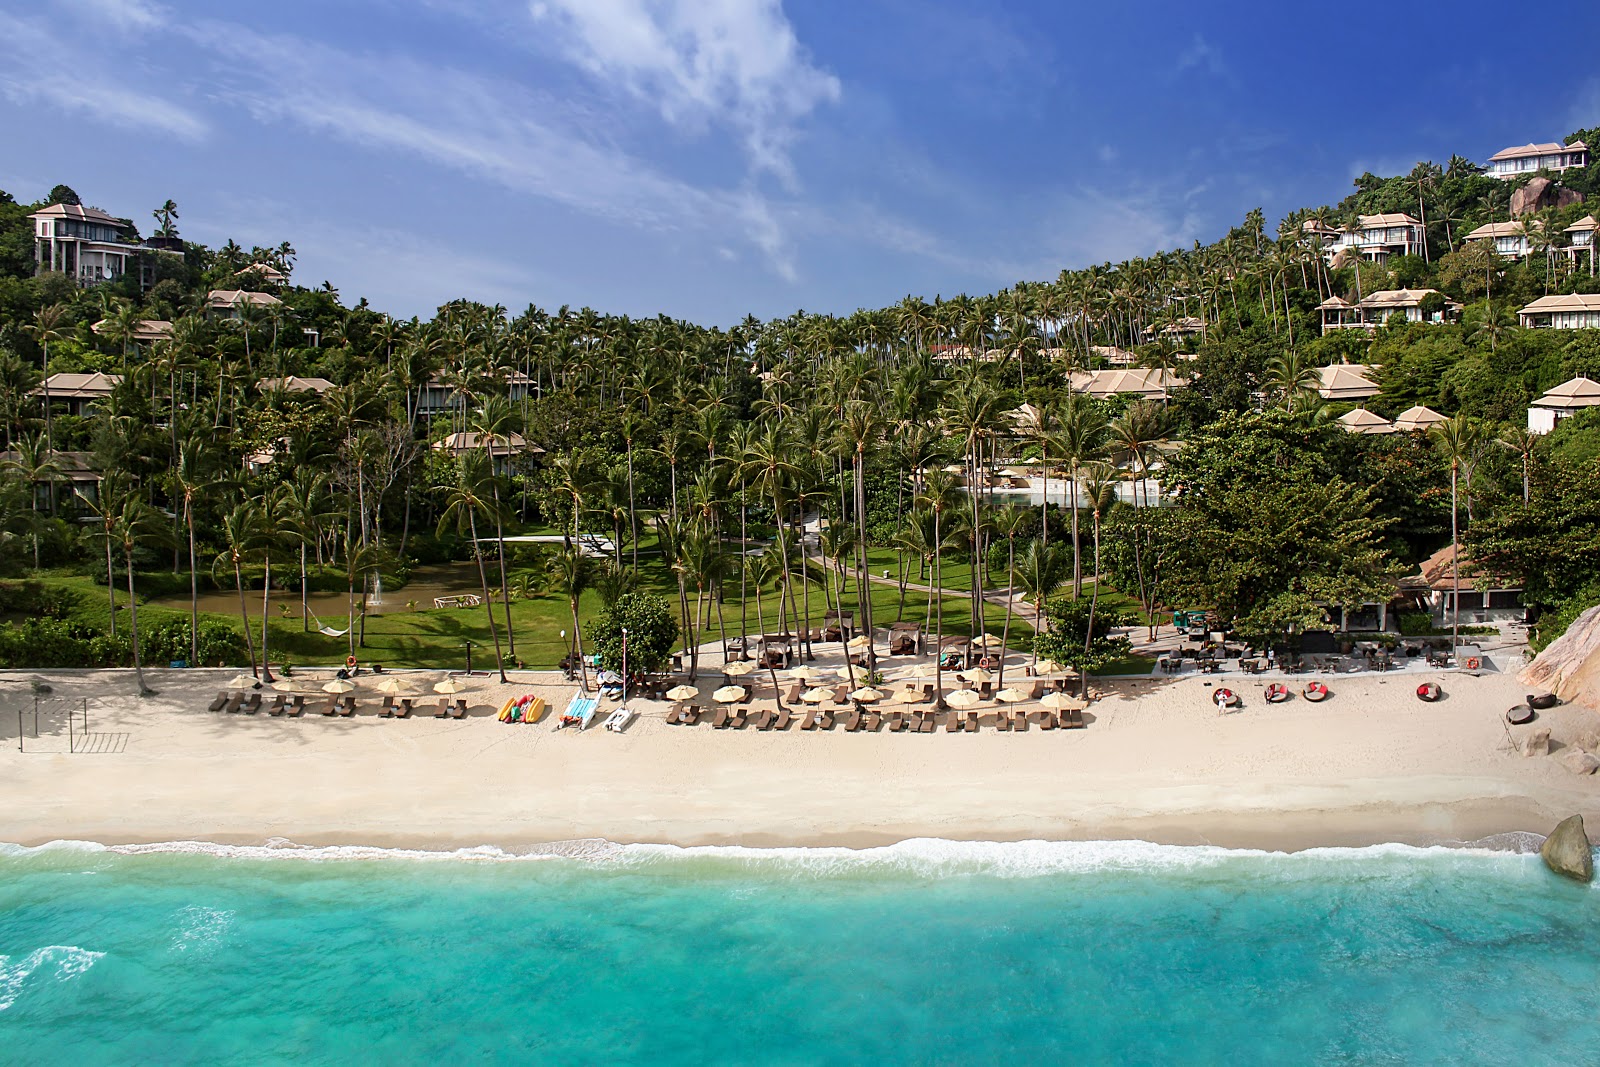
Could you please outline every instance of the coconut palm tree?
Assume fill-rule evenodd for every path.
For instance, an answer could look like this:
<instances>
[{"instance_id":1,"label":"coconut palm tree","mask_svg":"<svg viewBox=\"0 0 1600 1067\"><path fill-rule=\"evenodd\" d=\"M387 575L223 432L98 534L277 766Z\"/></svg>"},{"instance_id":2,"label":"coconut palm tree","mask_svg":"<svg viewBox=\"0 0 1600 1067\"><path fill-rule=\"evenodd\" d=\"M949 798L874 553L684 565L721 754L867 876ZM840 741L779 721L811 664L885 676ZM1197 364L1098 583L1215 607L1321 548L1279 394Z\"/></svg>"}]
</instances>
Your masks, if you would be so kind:
<instances>
[{"instance_id":1,"label":"coconut palm tree","mask_svg":"<svg viewBox=\"0 0 1600 1067\"><path fill-rule=\"evenodd\" d=\"M1059 429L1054 438L1054 450L1066 466L1071 495L1073 568L1073 598L1081 596L1082 579L1080 522L1078 496L1078 472L1083 465L1103 458L1107 448L1108 423L1099 408L1074 396L1062 409Z\"/></svg>"},{"instance_id":2,"label":"coconut palm tree","mask_svg":"<svg viewBox=\"0 0 1600 1067\"><path fill-rule=\"evenodd\" d=\"M1540 437L1523 427L1510 427L1501 434L1498 440L1499 445L1519 457L1521 465L1522 499L1524 504L1529 503L1531 492L1531 467L1535 449Z\"/></svg>"},{"instance_id":3,"label":"coconut palm tree","mask_svg":"<svg viewBox=\"0 0 1600 1067\"><path fill-rule=\"evenodd\" d=\"M942 567L943 543L943 517L959 503L959 491L954 477L948 472L941 470L932 470L925 475L922 492L917 497L917 505L932 511L934 522L934 600L936 615L933 643L935 651L937 706L943 707L942 673L943 607Z\"/></svg>"},{"instance_id":4,"label":"coconut palm tree","mask_svg":"<svg viewBox=\"0 0 1600 1067\"><path fill-rule=\"evenodd\" d=\"M1016 540L1031 520L1031 510L1013 505L998 510L992 522L997 536L1005 538L1007 549L1005 616L1002 635L1002 654L1008 648L1015 584ZM1001 654L997 680L997 688L1004 688L1005 655Z\"/></svg>"},{"instance_id":5,"label":"coconut palm tree","mask_svg":"<svg viewBox=\"0 0 1600 1067\"><path fill-rule=\"evenodd\" d=\"M233 571L241 615L241 621L253 673L259 677L252 629L248 619L248 609L244 591L242 569L248 553L256 540L256 509L247 502L236 504L223 518L220 529L225 546L213 565L213 571L225 564Z\"/></svg>"},{"instance_id":6,"label":"coconut palm tree","mask_svg":"<svg viewBox=\"0 0 1600 1067\"><path fill-rule=\"evenodd\" d=\"M1094 621L1101 587L1103 583L1100 572L1100 538L1102 517L1115 503L1118 472L1110 463L1098 462L1086 466L1081 473L1084 497L1092 516L1095 584L1091 597L1085 642L1086 659L1092 646ZM1087 666L1082 672L1083 693L1086 697L1088 672Z\"/></svg>"},{"instance_id":7,"label":"coconut palm tree","mask_svg":"<svg viewBox=\"0 0 1600 1067\"><path fill-rule=\"evenodd\" d=\"M1066 579L1070 570L1070 561L1064 546L1035 539L1029 543L1015 563L1013 572L1015 584L1022 588L1025 598L1032 600L1035 607L1035 633L1043 632L1043 612L1047 599L1057 591ZM1038 654L1036 644L1033 654L1033 664L1037 666Z\"/></svg>"},{"instance_id":8,"label":"coconut palm tree","mask_svg":"<svg viewBox=\"0 0 1600 1067\"><path fill-rule=\"evenodd\" d=\"M62 471L54 453L50 452L38 435L23 435L18 441L14 456L0 463L0 468L13 472L27 488L32 519L30 523L34 570L40 568L40 536L41 522L38 510L37 486L42 485L46 487L47 498L52 494L55 483L60 479Z\"/></svg>"},{"instance_id":9,"label":"coconut palm tree","mask_svg":"<svg viewBox=\"0 0 1600 1067\"><path fill-rule=\"evenodd\" d=\"M547 561L546 570L551 590L567 599L573 626L573 642L569 651L577 661L580 669L582 690L588 692L587 662L584 658L579 607L582 596L591 586L595 577L593 561L583 553L581 546L575 544L564 548Z\"/></svg>"},{"instance_id":10,"label":"coconut palm tree","mask_svg":"<svg viewBox=\"0 0 1600 1067\"><path fill-rule=\"evenodd\" d=\"M1459 645L1459 580L1460 574L1458 484L1463 467L1471 462L1479 452L1482 434L1480 428L1463 414L1430 426L1428 433L1435 447L1449 464L1451 479L1452 608L1452 649Z\"/></svg>"},{"instance_id":11,"label":"coconut palm tree","mask_svg":"<svg viewBox=\"0 0 1600 1067\"><path fill-rule=\"evenodd\" d=\"M478 435L478 444L489 458L489 482L494 519L501 595L509 656L515 662L517 658L510 604L510 592L507 575L505 550L504 515L499 492L500 476L494 471L493 452L495 448L511 448L512 435L521 428L520 414L506 397L498 395L486 396L482 406L472 415L471 426Z\"/></svg>"},{"instance_id":12,"label":"coconut palm tree","mask_svg":"<svg viewBox=\"0 0 1600 1067\"><path fill-rule=\"evenodd\" d=\"M206 442L196 436L184 438L178 450L168 476L174 495L179 498L180 517L186 529L191 607L190 616L190 664L198 664L198 603L195 522L195 501L201 495L221 487L225 482L213 474L213 455Z\"/></svg>"},{"instance_id":13,"label":"coconut palm tree","mask_svg":"<svg viewBox=\"0 0 1600 1067\"><path fill-rule=\"evenodd\" d=\"M490 495L488 484L492 476L486 456L479 450L462 456L452 482L434 486L435 491L443 494L444 502L437 529L440 534L452 528L458 533L469 533L479 575L483 602L494 646L498 673L501 683L507 682L499 634L494 616L477 524L480 517L494 521L498 519L498 509Z\"/></svg>"},{"instance_id":14,"label":"coconut palm tree","mask_svg":"<svg viewBox=\"0 0 1600 1067\"><path fill-rule=\"evenodd\" d=\"M146 544L157 544L171 536L163 515L143 501L137 494L129 493L120 502L110 531L124 558L128 598L130 639L139 695L143 697L155 695L145 682L139 645L138 609L134 583L133 555L136 548Z\"/></svg>"},{"instance_id":15,"label":"coconut palm tree","mask_svg":"<svg viewBox=\"0 0 1600 1067\"><path fill-rule=\"evenodd\" d=\"M52 402L50 392L50 344L66 339L68 335L66 329L66 306L59 303L39 308L35 313L33 323L24 325L23 329L41 346L43 357L42 367L43 391L42 405L44 413L46 446L47 451L54 453L52 410ZM49 500L50 514L55 515L55 498L52 490Z\"/></svg>"}]
</instances>

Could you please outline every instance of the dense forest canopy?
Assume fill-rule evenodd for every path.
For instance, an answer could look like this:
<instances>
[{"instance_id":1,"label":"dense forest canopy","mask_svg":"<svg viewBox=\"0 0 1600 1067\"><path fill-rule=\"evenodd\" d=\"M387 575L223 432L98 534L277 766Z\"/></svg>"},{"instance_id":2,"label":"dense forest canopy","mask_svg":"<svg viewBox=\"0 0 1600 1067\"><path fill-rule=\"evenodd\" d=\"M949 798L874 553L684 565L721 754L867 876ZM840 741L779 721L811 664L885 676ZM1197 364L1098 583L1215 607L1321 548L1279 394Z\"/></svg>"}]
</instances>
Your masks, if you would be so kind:
<instances>
[{"instance_id":1,"label":"dense forest canopy","mask_svg":"<svg viewBox=\"0 0 1600 1067\"><path fill-rule=\"evenodd\" d=\"M1257 210L1215 242L1020 283L990 295L906 298L890 307L713 325L530 306L515 313L462 298L409 322L342 299L336 283L300 284L293 246L209 248L182 240L179 204L152 209L138 269L85 288L63 273L35 273L32 212L83 201L65 184L33 204L0 192L0 518L12 575L83 575L130 591L284 587L346 590L355 606L375 574L403 583L411 567L450 560L473 562L497 656L517 660L515 600L549 599L571 646L595 612L646 585L672 602L683 638L713 640L728 604L777 614L737 626L804 630L825 608L873 616L869 561L892 553L902 614L908 581L1010 587L1041 607L1057 593L1096 598L1104 587L1151 615L1178 606L1212 607L1263 638L1315 624L1333 607L1377 600L1453 535L1482 564L1524 581L1534 605L1561 613L1599 598L1586 530L1600 525L1593 483L1600 428L1592 411L1535 440L1522 428L1530 401L1573 376L1600 377L1600 331L1519 328L1516 310L1547 293L1600 293L1593 256L1568 254L1566 228L1598 207L1600 166L1543 177L1584 198L1523 217L1530 251L1514 261L1465 236L1484 223L1510 221L1511 196L1530 180L1500 181L1459 157L1387 179L1365 174L1341 203L1293 212L1272 229ZM1353 405L1319 397L1317 369L1337 362L1368 366L1381 391L1364 406L1385 419L1422 404L1450 420L1428 434L1351 435L1334 420ZM1437 289L1422 309L1444 323L1404 321L1322 334L1322 304L1392 289ZM1323 240L1386 212L1424 221L1424 244L1380 263L1326 252ZM243 610L230 633L253 663L284 639L305 656L359 647L364 615L353 605L348 635L252 633ZM1160 396L1089 396L1070 387L1073 373L1130 363L1172 375ZM1042 508L1020 506L981 488L995 467L1039 463L1067 485ZM88 404L41 394L47 375L113 374L114 386ZM81 658L123 662L140 645L63 629ZM925 605L929 625L989 625L972 598ZM15 621L0 629L0 658L46 655L22 638L24 608L0 605ZM543 550L504 541L517 533L553 533L566 540ZM204 626L167 635L199 660ZM583 554L583 534L603 535L606 559ZM117 220L130 248L142 239L140 223ZM817 542L801 526L817 515L829 520ZM1600 143L1600 127L1569 135Z\"/></svg>"}]
</instances>

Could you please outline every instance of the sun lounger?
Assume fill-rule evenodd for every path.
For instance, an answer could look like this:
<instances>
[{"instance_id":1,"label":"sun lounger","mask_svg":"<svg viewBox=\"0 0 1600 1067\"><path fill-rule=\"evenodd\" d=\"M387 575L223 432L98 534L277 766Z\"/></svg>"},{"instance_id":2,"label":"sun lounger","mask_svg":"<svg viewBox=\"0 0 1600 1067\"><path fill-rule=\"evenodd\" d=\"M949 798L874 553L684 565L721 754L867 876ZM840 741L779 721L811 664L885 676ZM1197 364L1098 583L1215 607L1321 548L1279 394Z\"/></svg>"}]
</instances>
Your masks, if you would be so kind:
<instances>
[{"instance_id":1,"label":"sun lounger","mask_svg":"<svg viewBox=\"0 0 1600 1067\"><path fill-rule=\"evenodd\" d=\"M993 696L993 682L981 682L979 692L980 699L986 701L991 700Z\"/></svg>"},{"instance_id":2,"label":"sun lounger","mask_svg":"<svg viewBox=\"0 0 1600 1067\"><path fill-rule=\"evenodd\" d=\"M1012 722L1012 730L1015 732L1024 732L1029 728L1030 713L1019 712L1013 715Z\"/></svg>"},{"instance_id":3,"label":"sun lounger","mask_svg":"<svg viewBox=\"0 0 1600 1067\"><path fill-rule=\"evenodd\" d=\"M921 713L921 720L919 726L919 732L934 732L936 726L937 716L935 712L930 711Z\"/></svg>"},{"instance_id":4,"label":"sun lounger","mask_svg":"<svg viewBox=\"0 0 1600 1067\"><path fill-rule=\"evenodd\" d=\"M746 727L749 709L736 705L730 710L729 728L740 729Z\"/></svg>"},{"instance_id":5,"label":"sun lounger","mask_svg":"<svg viewBox=\"0 0 1600 1067\"><path fill-rule=\"evenodd\" d=\"M801 730L810 731L816 729L820 723L821 712L819 708L813 707L808 710L801 724Z\"/></svg>"},{"instance_id":6,"label":"sun lounger","mask_svg":"<svg viewBox=\"0 0 1600 1067\"><path fill-rule=\"evenodd\" d=\"M297 694L292 697L286 712L288 717L302 717L306 709L306 696Z\"/></svg>"},{"instance_id":7,"label":"sun lounger","mask_svg":"<svg viewBox=\"0 0 1600 1067\"><path fill-rule=\"evenodd\" d=\"M281 694L275 694L267 708L268 714L275 717L282 715L285 709L286 701L285 695Z\"/></svg>"},{"instance_id":8,"label":"sun lounger","mask_svg":"<svg viewBox=\"0 0 1600 1067\"><path fill-rule=\"evenodd\" d=\"M966 716L965 726L966 732L977 732L979 728L979 714L975 711L969 711Z\"/></svg>"},{"instance_id":9,"label":"sun lounger","mask_svg":"<svg viewBox=\"0 0 1600 1067\"><path fill-rule=\"evenodd\" d=\"M687 707L680 717L681 724L692 726L697 725L703 712L703 706L696 704Z\"/></svg>"},{"instance_id":10,"label":"sun lounger","mask_svg":"<svg viewBox=\"0 0 1600 1067\"><path fill-rule=\"evenodd\" d=\"M622 706L612 711L603 724L606 730L613 732L621 733L636 715L634 711L626 706Z\"/></svg>"},{"instance_id":11,"label":"sun lounger","mask_svg":"<svg viewBox=\"0 0 1600 1067\"><path fill-rule=\"evenodd\" d=\"M409 718L413 712L414 698L407 697L400 700L394 712L394 717L399 718Z\"/></svg>"},{"instance_id":12,"label":"sun lounger","mask_svg":"<svg viewBox=\"0 0 1600 1067\"><path fill-rule=\"evenodd\" d=\"M712 724L715 729L725 729L729 725L730 719L730 712L728 707L725 705L718 708L713 719Z\"/></svg>"},{"instance_id":13,"label":"sun lounger","mask_svg":"<svg viewBox=\"0 0 1600 1067\"><path fill-rule=\"evenodd\" d=\"M855 708L847 714L844 720L844 729L848 732L856 732L861 728L862 722L862 712L859 708Z\"/></svg>"},{"instance_id":14,"label":"sun lounger","mask_svg":"<svg viewBox=\"0 0 1600 1067\"><path fill-rule=\"evenodd\" d=\"M866 711L863 716L863 720L862 729L871 732L875 732L880 729L882 721L882 715L875 711Z\"/></svg>"},{"instance_id":15,"label":"sun lounger","mask_svg":"<svg viewBox=\"0 0 1600 1067\"><path fill-rule=\"evenodd\" d=\"M227 705L230 699L229 694L225 691L219 691L208 706L207 710L214 713L219 712Z\"/></svg>"},{"instance_id":16,"label":"sun lounger","mask_svg":"<svg viewBox=\"0 0 1600 1067\"><path fill-rule=\"evenodd\" d=\"M770 730L777 714L772 709L762 709L756 713L751 723L757 730L764 731Z\"/></svg>"},{"instance_id":17,"label":"sun lounger","mask_svg":"<svg viewBox=\"0 0 1600 1067\"><path fill-rule=\"evenodd\" d=\"M454 703L451 709L450 717L454 719L464 719L466 715L468 705L465 698L458 698Z\"/></svg>"},{"instance_id":18,"label":"sun lounger","mask_svg":"<svg viewBox=\"0 0 1600 1067\"><path fill-rule=\"evenodd\" d=\"M773 730L786 730L793 721L793 714L785 708L778 711L772 725Z\"/></svg>"},{"instance_id":19,"label":"sun lounger","mask_svg":"<svg viewBox=\"0 0 1600 1067\"><path fill-rule=\"evenodd\" d=\"M933 683L925 683L922 689L924 703L932 701L934 697L934 691L935 687Z\"/></svg>"},{"instance_id":20,"label":"sun lounger","mask_svg":"<svg viewBox=\"0 0 1600 1067\"><path fill-rule=\"evenodd\" d=\"M451 702L448 697L442 697L438 700L434 717L439 718L448 718Z\"/></svg>"},{"instance_id":21,"label":"sun lounger","mask_svg":"<svg viewBox=\"0 0 1600 1067\"><path fill-rule=\"evenodd\" d=\"M1061 727L1067 729L1079 729L1086 728L1086 723L1084 719L1082 710L1076 709L1068 709L1062 713Z\"/></svg>"},{"instance_id":22,"label":"sun lounger","mask_svg":"<svg viewBox=\"0 0 1600 1067\"><path fill-rule=\"evenodd\" d=\"M354 695L346 695L341 697L338 703L339 709L339 713L341 717L353 717L357 709L357 701Z\"/></svg>"},{"instance_id":23,"label":"sun lounger","mask_svg":"<svg viewBox=\"0 0 1600 1067\"><path fill-rule=\"evenodd\" d=\"M252 692L245 701L241 709L244 713L253 715L259 712L262 702L262 694L259 692Z\"/></svg>"},{"instance_id":24,"label":"sun lounger","mask_svg":"<svg viewBox=\"0 0 1600 1067\"><path fill-rule=\"evenodd\" d=\"M337 697L329 696L319 705L317 710L324 716L333 716L338 713L340 702Z\"/></svg>"},{"instance_id":25,"label":"sun lounger","mask_svg":"<svg viewBox=\"0 0 1600 1067\"><path fill-rule=\"evenodd\" d=\"M1040 713L1039 723L1038 724L1042 730L1050 730L1055 728L1058 724L1057 716L1047 710Z\"/></svg>"},{"instance_id":26,"label":"sun lounger","mask_svg":"<svg viewBox=\"0 0 1600 1067\"><path fill-rule=\"evenodd\" d=\"M743 691L743 695L737 703L742 704L747 704L751 702L753 695L753 687L749 686L742 686Z\"/></svg>"},{"instance_id":27,"label":"sun lounger","mask_svg":"<svg viewBox=\"0 0 1600 1067\"><path fill-rule=\"evenodd\" d=\"M949 733L954 733L961 729L961 713L953 711L947 714L946 731Z\"/></svg>"},{"instance_id":28,"label":"sun lounger","mask_svg":"<svg viewBox=\"0 0 1600 1067\"><path fill-rule=\"evenodd\" d=\"M789 703L800 703L800 695L803 689L803 683L795 683L789 690L783 699Z\"/></svg>"},{"instance_id":29,"label":"sun lounger","mask_svg":"<svg viewBox=\"0 0 1600 1067\"><path fill-rule=\"evenodd\" d=\"M842 706L848 702L850 689L849 685L842 685L835 688L833 696L832 704Z\"/></svg>"},{"instance_id":30,"label":"sun lounger","mask_svg":"<svg viewBox=\"0 0 1600 1067\"><path fill-rule=\"evenodd\" d=\"M378 712L378 717L393 717L395 708L395 698L391 695L386 695L383 699Z\"/></svg>"}]
</instances>

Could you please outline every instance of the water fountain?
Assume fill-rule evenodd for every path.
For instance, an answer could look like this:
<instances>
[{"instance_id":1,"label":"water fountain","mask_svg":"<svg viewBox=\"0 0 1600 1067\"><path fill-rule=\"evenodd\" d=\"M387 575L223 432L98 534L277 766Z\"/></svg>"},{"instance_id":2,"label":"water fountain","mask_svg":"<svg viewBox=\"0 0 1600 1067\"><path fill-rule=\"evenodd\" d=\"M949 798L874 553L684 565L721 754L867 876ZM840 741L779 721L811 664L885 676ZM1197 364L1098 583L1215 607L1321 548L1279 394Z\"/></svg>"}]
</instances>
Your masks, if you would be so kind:
<instances>
[{"instance_id":1,"label":"water fountain","mask_svg":"<svg viewBox=\"0 0 1600 1067\"><path fill-rule=\"evenodd\" d=\"M381 575L375 572L371 575L368 602L369 609L383 606L383 589Z\"/></svg>"}]
</instances>

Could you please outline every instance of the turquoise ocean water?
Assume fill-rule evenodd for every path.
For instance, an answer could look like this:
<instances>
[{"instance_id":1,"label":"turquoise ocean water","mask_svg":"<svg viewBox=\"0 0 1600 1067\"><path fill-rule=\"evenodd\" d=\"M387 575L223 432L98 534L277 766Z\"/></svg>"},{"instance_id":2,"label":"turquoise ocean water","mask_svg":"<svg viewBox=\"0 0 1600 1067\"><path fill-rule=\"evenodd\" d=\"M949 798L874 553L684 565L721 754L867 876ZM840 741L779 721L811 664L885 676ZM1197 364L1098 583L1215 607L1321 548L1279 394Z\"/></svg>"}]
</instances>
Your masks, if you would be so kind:
<instances>
[{"instance_id":1,"label":"turquoise ocean water","mask_svg":"<svg viewBox=\"0 0 1600 1067\"><path fill-rule=\"evenodd\" d=\"M518 859L485 850L445 857L357 850L111 850L79 845L0 849L0 1062L8 1064L336 1064L1359 1063L1600 1063L1600 891L1556 880L1530 854L1392 846L1283 855L1123 843L968 843L917 841L865 852L573 846L568 855Z\"/></svg>"}]
</instances>

